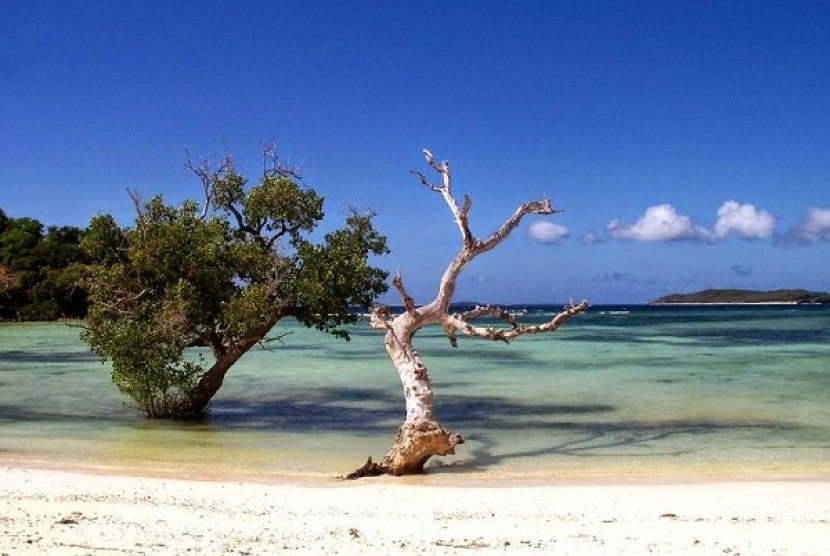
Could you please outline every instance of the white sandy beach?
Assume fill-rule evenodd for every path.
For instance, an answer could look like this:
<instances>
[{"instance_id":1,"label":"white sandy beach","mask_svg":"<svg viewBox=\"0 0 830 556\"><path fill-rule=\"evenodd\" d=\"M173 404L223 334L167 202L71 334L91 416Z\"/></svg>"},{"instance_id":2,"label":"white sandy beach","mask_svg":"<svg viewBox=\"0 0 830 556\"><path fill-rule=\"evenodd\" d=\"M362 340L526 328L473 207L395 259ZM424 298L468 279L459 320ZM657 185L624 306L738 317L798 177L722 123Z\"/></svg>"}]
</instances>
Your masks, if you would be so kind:
<instances>
[{"instance_id":1,"label":"white sandy beach","mask_svg":"<svg viewBox=\"0 0 830 556\"><path fill-rule=\"evenodd\" d=\"M356 482L331 481L308 484L269 484L131 477L5 467L0 470L0 554L18 555L149 554L459 554L482 553L515 554L769 554L830 555L830 479L757 481L680 482L669 484L584 484L562 483L527 486L438 486L419 484L418 479L383 478Z\"/></svg>"}]
</instances>

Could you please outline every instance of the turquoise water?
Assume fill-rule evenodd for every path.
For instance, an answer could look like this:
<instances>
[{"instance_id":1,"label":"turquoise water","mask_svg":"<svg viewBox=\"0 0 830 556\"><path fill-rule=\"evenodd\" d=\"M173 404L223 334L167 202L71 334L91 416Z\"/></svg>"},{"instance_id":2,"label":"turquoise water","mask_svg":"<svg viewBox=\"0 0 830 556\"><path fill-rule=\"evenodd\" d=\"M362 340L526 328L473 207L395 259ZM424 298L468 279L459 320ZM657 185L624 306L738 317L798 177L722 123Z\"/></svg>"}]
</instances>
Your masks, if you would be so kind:
<instances>
[{"instance_id":1,"label":"turquoise water","mask_svg":"<svg viewBox=\"0 0 830 556\"><path fill-rule=\"evenodd\" d=\"M724 307L636 307L595 307L551 335L521 338L509 345L462 338L454 350L438 328L422 330L415 345L432 372L439 418L447 428L462 433L467 441L454 457L435 459L430 465L432 476L531 478L690 473L807 474L830 472L830 306ZM382 334L357 325L348 344L287 322L277 328L293 332L271 350L255 349L231 370L207 420L199 423L150 422L128 405L109 379L109 370L78 339L79 329L60 324L0 324L0 460L40 465L122 469L190 477L236 475L265 480L287 476L332 477L351 471L371 455L378 459L387 451L404 414L398 377L384 354ZM545 308L529 308L525 320L540 322L551 316Z\"/></svg>"}]
</instances>

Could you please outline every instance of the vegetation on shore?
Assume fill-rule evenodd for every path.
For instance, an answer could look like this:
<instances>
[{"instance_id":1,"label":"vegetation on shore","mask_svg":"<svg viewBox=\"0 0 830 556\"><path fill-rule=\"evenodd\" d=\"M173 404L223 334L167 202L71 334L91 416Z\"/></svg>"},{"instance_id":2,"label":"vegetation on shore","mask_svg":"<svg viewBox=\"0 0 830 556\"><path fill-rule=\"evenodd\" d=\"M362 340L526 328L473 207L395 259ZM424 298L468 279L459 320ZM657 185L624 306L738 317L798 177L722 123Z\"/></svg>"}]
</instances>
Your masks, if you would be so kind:
<instances>
[{"instance_id":1,"label":"vegetation on shore","mask_svg":"<svg viewBox=\"0 0 830 556\"><path fill-rule=\"evenodd\" d=\"M85 289L78 286L88 259L79 244L86 231L76 227L45 226L39 221L30 217L10 217L0 207L0 321L14 320L19 321L52 320L63 318L83 318L87 312L87 295Z\"/></svg>"},{"instance_id":2,"label":"vegetation on shore","mask_svg":"<svg viewBox=\"0 0 830 556\"><path fill-rule=\"evenodd\" d=\"M696 293L684 294L677 293L664 296L649 303L653 305L660 304L759 304L794 303L799 304L830 303L830 294L823 292L813 292L802 289L786 289L766 291L735 289L707 289Z\"/></svg>"}]
</instances>

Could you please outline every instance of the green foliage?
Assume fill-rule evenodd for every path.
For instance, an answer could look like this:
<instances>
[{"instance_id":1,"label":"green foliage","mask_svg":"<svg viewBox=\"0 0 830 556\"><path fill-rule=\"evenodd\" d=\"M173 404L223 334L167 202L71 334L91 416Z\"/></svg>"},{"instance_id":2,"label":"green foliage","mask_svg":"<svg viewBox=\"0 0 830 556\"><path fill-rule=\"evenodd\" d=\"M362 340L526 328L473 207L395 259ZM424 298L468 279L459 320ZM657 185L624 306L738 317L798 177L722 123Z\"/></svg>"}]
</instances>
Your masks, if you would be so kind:
<instances>
[{"instance_id":1,"label":"green foliage","mask_svg":"<svg viewBox=\"0 0 830 556\"><path fill-rule=\"evenodd\" d=\"M349 306L368 307L376 297L385 291L386 272L369 265L367 257L361 254L365 250L374 255L386 254L385 238L372 227L371 216L352 211L346 222L346 227L326 234L323 245L316 245L306 241L298 242L295 263L289 268L285 279L280 285L280 295L287 299L292 299L298 309L294 314L302 323L347 339L349 333L340 325L354 322L356 316L348 311Z\"/></svg>"},{"instance_id":2,"label":"green foliage","mask_svg":"<svg viewBox=\"0 0 830 556\"><path fill-rule=\"evenodd\" d=\"M372 216L352 212L343 228L328 233L321 245L307 239L323 218L323 198L297 181L290 172L267 172L252 188L227 158L216 171L203 165L192 170L202 181L209 204L207 210L191 200L177 208L167 205L159 195L144 204L134 195L138 214L134 228L120 228L108 214L94 217L81 245L93 263L88 276L90 308L83 337L102 358L112 359L114 383L151 417L191 417L203 414L229 368L250 348L264 339L276 322L287 315L340 337L349 337L342 325L354 321L350 305L368 306L385 288L386 273L370 265L370 257L387 253L386 240L372 227Z\"/></svg>"},{"instance_id":3,"label":"green foliage","mask_svg":"<svg viewBox=\"0 0 830 556\"><path fill-rule=\"evenodd\" d=\"M86 260L80 246L83 230L73 227L49 227L45 236L41 222L29 217L10 218L0 209L0 319L33 320L49 320L63 317L76 318L83 317L86 312L86 294L78 285L82 267Z\"/></svg>"}]
</instances>

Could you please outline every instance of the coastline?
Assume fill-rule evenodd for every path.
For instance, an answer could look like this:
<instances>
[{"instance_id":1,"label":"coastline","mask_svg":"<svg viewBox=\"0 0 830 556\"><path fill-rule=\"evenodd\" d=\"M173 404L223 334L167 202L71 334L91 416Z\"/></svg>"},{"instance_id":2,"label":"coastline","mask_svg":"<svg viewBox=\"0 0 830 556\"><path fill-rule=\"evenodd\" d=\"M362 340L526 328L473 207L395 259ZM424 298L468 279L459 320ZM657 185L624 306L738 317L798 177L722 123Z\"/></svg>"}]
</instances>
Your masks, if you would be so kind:
<instances>
[{"instance_id":1,"label":"coastline","mask_svg":"<svg viewBox=\"0 0 830 556\"><path fill-rule=\"evenodd\" d=\"M684 460L671 465L662 460L626 464L577 465L572 462L568 465L541 469L521 466L517 469L476 469L476 460L460 461L456 457L436 458L428 464L425 473L395 479L396 482L427 487L470 488L497 486L506 488L544 486L652 485L656 484L791 481L830 481L830 462L825 460L771 461L730 461L690 463ZM237 460L237 466L229 467L225 461L138 461L66 458L47 459L29 454L0 454L0 468L99 476L125 477L204 482L232 482L252 484L295 485L322 487L351 482L343 477L366 460L342 461L336 466L327 466L328 470L291 468L284 469L249 467Z\"/></svg>"},{"instance_id":2,"label":"coastline","mask_svg":"<svg viewBox=\"0 0 830 556\"><path fill-rule=\"evenodd\" d=\"M571 484L440 486L419 484L418 477L401 479L386 477L357 481L333 481L315 484L238 482L223 480L199 481L7 467L0 469L1 524L0 552L12 554L171 554L192 553L263 554L287 550L303 554L364 554L369 552L406 554L529 553L588 554L827 554L830 550L830 480L827 476L796 480L680 479L665 483Z\"/></svg>"}]
</instances>

